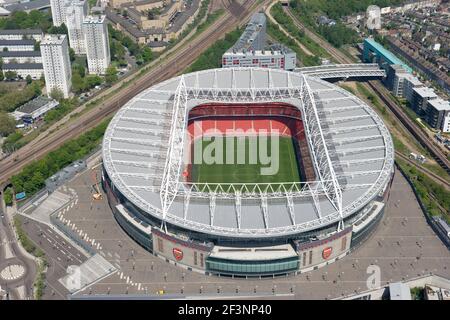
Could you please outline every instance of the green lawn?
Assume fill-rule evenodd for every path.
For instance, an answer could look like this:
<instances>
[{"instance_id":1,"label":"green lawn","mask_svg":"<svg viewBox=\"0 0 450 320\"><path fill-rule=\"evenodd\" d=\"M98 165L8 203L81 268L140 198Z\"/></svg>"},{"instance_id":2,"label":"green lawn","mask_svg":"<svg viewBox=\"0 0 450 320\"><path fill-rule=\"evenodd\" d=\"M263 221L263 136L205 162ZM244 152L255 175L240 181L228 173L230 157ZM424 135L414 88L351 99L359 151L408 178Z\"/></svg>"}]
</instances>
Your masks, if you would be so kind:
<instances>
[{"instance_id":1,"label":"green lawn","mask_svg":"<svg viewBox=\"0 0 450 320\"><path fill-rule=\"evenodd\" d=\"M191 176L193 182L202 183L220 183L226 186L227 183L269 183L292 182L300 182L300 172L295 153L293 140L288 137L272 137L268 139L268 147L262 153L267 155L270 160L264 164L259 156L256 157L257 161L250 162L249 152L251 144L258 145L263 142L261 138L255 137L232 138L234 148L229 147L230 150L234 149L234 161L226 161L227 157L226 152L227 148L226 143L227 139L224 139L223 148L223 163L208 163L205 156L210 154L216 157L216 151L211 151L212 143L216 143L217 149L221 146L215 142L196 140L194 149L203 150L202 162L197 161L193 161ZM238 164L238 150L245 150L245 161L240 161L244 164ZM264 174L260 171L264 168L269 171ZM274 139L278 139L278 147ZM271 154L273 144L274 154ZM241 142L237 142L239 138ZM244 159L242 155L240 159Z\"/></svg>"}]
</instances>

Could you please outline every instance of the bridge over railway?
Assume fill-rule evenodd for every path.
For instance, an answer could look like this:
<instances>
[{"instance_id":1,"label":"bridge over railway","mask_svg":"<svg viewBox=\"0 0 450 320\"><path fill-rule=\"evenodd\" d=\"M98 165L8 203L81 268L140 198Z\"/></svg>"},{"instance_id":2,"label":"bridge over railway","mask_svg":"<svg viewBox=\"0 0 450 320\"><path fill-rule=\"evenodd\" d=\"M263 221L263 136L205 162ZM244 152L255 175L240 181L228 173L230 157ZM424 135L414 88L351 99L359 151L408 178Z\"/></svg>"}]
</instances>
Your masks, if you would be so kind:
<instances>
[{"instance_id":1,"label":"bridge over railway","mask_svg":"<svg viewBox=\"0 0 450 320\"><path fill-rule=\"evenodd\" d=\"M293 71L297 72L301 72L305 74L323 79L351 78L381 78L386 76L385 70L379 68L378 64L358 63L360 64L332 64L317 66L297 68Z\"/></svg>"}]
</instances>

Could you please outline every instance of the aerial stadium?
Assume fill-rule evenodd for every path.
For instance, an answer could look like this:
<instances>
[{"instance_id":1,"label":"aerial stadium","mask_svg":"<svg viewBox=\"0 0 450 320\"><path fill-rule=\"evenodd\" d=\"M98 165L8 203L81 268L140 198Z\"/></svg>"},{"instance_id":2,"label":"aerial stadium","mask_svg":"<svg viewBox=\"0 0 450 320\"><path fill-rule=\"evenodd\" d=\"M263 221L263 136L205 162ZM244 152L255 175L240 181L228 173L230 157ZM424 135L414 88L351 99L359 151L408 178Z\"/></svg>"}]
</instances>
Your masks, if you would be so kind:
<instances>
[{"instance_id":1,"label":"aerial stadium","mask_svg":"<svg viewBox=\"0 0 450 320\"><path fill-rule=\"evenodd\" d=\"M323 80L297 72L263 68L226 68L207 70L183 75L158 84L139 94L122 107L109 124L103 142L103 161L102 184L115 218L128 235L153 254L186 269L214 275L240 277L261 277L299 273L313 270L342 258L369 236L383 215L393 174L394 152L391 136L379 116L365 103L347 91Z\"/></svg>"}]
</instances>

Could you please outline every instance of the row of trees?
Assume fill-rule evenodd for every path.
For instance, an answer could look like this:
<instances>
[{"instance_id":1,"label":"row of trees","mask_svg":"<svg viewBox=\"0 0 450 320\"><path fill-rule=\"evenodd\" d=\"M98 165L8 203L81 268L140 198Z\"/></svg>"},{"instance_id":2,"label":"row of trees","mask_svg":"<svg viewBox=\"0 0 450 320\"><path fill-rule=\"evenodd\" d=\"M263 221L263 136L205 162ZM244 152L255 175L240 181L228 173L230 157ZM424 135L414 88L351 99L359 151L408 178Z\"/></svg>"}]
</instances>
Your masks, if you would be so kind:
<instances>
[{"instance_id":1,"label":"row of trees","mask_svg":"<svg viewBox=\"0 0 450 320\"><path fill-rule=\"evenodd\" d=\"M410 178L420 198L420 199L431 215L442 215L444 219L450 222L450 214L449 210L450 206L450 192L441 185L435 182L419 171L411 165L402 161L397 161L403 170Z\"/></svg>"},{"instance_id":2,"label":"row of trees","mask_svg":"<svg viewBox=\"0 0 450 320\"><path fill-rule=\"evenodd\" d=\"M44 187L45 183L45 180L74 161L83 158L95 149L101 140L109 122L109 119L102 122L101 124L77 138L67 142L58 149L47 154L43 159L35 161L28 165L19 173L11 178L11 180L15 193L25 191L29 197Z\"/></svg>"}]
</instances>

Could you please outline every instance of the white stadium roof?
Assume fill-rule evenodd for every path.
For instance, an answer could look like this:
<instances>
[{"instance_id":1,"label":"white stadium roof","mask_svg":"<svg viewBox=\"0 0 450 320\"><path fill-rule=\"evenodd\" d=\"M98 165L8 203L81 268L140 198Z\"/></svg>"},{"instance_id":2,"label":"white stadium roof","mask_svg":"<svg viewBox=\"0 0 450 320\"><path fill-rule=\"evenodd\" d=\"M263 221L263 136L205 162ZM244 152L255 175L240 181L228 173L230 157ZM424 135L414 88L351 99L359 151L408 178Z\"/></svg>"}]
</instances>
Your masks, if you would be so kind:
<instances>
[{"instance_id":1,"label":"white stadium roof","mask_svg":"<svg viewBox=\"0 0 450 320\"><path fill-rule=\"evenodd\" d=\"M170 79L146 90L131 100L115 115L106 132L103 144L104 167L115 187L136 206L155 218L182 228L218 236L239 237L267 237L292 235L336 223L362 209L386 187L393 169L394 153L390 134L378 115L362 101L348 92L334 85L319 79L281 70L249 68L207 70ZM221 192L220 185L206 185L210 192L200 192L197 184L187 184L181 181L180 175L182 163L184 136L188 111L197 105L208 102L285 102L297 107L301 111L317 179L303 184L287 183L281 187L261 185L259 192L245 186L236 186L233 192Z\"/></svg>"}]
</instances>

